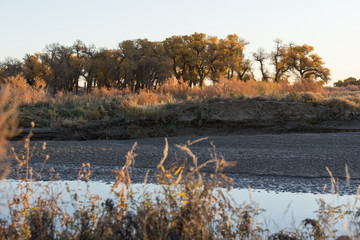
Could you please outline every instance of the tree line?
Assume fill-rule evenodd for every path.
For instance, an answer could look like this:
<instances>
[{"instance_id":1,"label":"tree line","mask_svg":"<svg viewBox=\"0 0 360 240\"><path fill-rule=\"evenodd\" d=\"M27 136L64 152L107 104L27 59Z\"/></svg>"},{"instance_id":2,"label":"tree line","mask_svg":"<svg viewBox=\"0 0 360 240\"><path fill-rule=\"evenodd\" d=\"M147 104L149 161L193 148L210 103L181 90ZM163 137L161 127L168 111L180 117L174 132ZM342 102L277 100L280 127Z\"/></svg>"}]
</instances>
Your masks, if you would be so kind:
<instances>
[{"instance_id":1,"label":"tree line","mask_svg":"<svg viewBox=\"0 0 360 240\"><path fill-rule=\"evenodd\" d=\"M334 83L334 86L339 87L345 87L351 85L360 86L360 79L357 80L357 79L353 77L350 77L343 80L340 80Z\"/></svg>"},{"instance_id":2,"label":"tree line","mask_svg":"<svg viewBox=\"0 0 360 240\"><path fill-rule=\"evenodd\" d=\"M30 85L34 85L37 79L43 79L46 83L46 87L55 94L59 90L74 92L78 93L80 78L86 82L86 91L90 92L94 87L112 87L121 89L128 88L135 92L141 89L153 89L164 83L168 78L173 77L177 79L182 79L191 86L204 86L205 80L216 81L221 77L228 78L236 78L243 81L254 79L254 70L257 66L261 73L261 80L279 82L286 81L292 76L303 78L312 78L326 82L329 80L330 72L324 65L322 58L315 54L312 46L306 45L284 44L281 40L276 40L274 50L268 53L262 48L246 57L244 50L248 43L235 34L231 34L221 40L215 36L208 36L203 33L195 33L190 35L172 36L162 41L150 41L146 39L126 40L118 44L116 49L97 48L93 45L87 45L77 39L72 46L66 46L56 43L47 45L42 53L26 54L22 61L10 57L0 63L0 81L4 82L9 77L21 74Z\"/></svg>"}]
</instances>

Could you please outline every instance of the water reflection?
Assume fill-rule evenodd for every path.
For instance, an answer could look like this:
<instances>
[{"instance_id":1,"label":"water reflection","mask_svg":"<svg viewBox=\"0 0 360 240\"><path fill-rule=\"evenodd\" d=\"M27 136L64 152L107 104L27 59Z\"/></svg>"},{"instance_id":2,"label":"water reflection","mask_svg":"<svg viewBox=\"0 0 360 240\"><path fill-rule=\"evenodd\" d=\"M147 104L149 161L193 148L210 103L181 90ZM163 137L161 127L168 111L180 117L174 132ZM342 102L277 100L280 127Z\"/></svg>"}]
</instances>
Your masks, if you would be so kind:
<instances>
[{"instance_id":1,"label":"water reflection","mask_svg":"<svg viewBox=\"0 0 360 240\"><path fill-rule=\"evenodd\" d=\"M342 196L327 194L321 194L282 192L269 191L253 189L239 189L235 188L229 192L230 196L239 204L245 203L256 202L260 208L266 211L255 221L261 221L265 226L274 231L281 230L287 227L291 229L298 228L302 220L306 218L316 218L316 211L319 207L318 201L320 197L327 203L334 206L348 204L353 205L356 199L355 195ZM103 199L111 198L115 197L110 192L112 184L108 183L95 181L87 183L82 181L56 181L51 183L49 188L47 194L57 193L62 192L61 203L70 213L74 211L71 206L70 196L67 192L67 188L73 193L79 191L80 200L87 194L99 195ZM0 214L1 218L7 218L9 213L7 206L7 201L12 198L15 194L19 194L17 188L18 182L14 180L4 180L1 184L1 193L0 197L1 210ZM137 199L145 188L149 192L157 192L161 191L161 186L154 184L133 184L133 189L136 195L134 199ZM50 183L41 181L36 183L35 187L34 198L42 193L42 187ZM339 229L341 232L341 225Z\"/></svg>"}]
</instances>

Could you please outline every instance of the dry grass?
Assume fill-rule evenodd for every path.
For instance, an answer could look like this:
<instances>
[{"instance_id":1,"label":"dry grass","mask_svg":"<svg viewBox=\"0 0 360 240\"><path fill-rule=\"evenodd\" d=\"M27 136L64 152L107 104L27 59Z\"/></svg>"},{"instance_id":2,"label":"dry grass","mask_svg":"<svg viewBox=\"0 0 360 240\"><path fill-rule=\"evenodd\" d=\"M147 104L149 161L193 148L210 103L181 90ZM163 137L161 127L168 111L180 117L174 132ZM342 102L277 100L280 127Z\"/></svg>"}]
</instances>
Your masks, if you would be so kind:
<instances>
[{"instance_id":1,"label":"dry grass","mask_svg":"<svg viewBox=\"0 0 360 240\"><path fill-rule=\"evenodd\" d=\"M357 204L358 194L354 205L333 206L327 204L320 196L317 218L303 220L303 226L298 229L288 229L273 234L255 219L263 212L256 202L237 204L228 194L233 181L224 174L223 170L228 167L232 167L234 163L228 162L216 153L214 144L211 149L211 158L207 162L199 164L197 156L191 151L190 147L203 139L187 142L176 147L187 155L188 159L179 160L172 164L167 164L169 147L166 138L163 155L157 167L156 178L162 190L153 192L145 189L136 195L140 198L135 198L131 177L136 155L136 142L128 153L123 167L119 170L114 171L116 178L111 191L114 196L110 199L102 200L100 196L90 193L88 188L92 172L90 164L82 164L77 180L88 182L84 197L78 190L74 192L68 188L65 192L54 192L51 187L51 182L44 185L37 184L45 165L35 169L31 164L31 152L37 150L30 145L29 136L24 143L24 152L22 157L13 150L17 164L18 186L19 193L9 200L10 219L0 221L0 239L160 239L335 239L339 236L334 226L342 222L345 217L352 226L347 226L346 235L355 237L359 230L357 223L359 215L359 210ZM64 195L69 195L70 203L75 212L70 212L60 204ZM337 184L330 171L332 190L334 194ZM213 171L206 174L201 169L212 166ZM143 184L147 184L147 173ZM49 157L45 155L44 164ZM41 148L46 150L46 143ZM35 196L35 191L41 194Z\"/></svg>"},{"instance_id":2,"label":"dry grass","mask_svg":"<svg viewBox=\"0 0 360 240\"><path fill-rule=\"evenodd\" d=\"M170 79L163 85L159 88L159 92L168 93L172 95L176 98L184 99L189 100L202 100L210 98L219 97L245 97L268 96L280 94L284 94L290 91L291 87L288 83L256 82L252 80L246 82L235 79L230 79L222 78L216 82L212 85L203 87L204 88L196 87L191 88L181 80L178 83L175 79Z\"/></svg>"},{"instance_id":3,"label":"dry grass","mask_svg":"<svg viewBox=\"0 0 360 240\"><path fill-rule=\"evenodd\" d=\"M248 81L244 82L236 79L220 79L212 85L203 87L189 87L183 80L170 79L153 91L141 90L136 94L127 89L113 89L99 88L88 94L78 95L66 92L58 92L56 96L52 97L42 88L28 86L22 76L9 78L7 82L20 101L20 127L30 127L31 122L37 122L37 127L62 127L85 126L89 123L102 121L107 122L113 119L123 119L132 118L135 112L143 112L142 116L147 113L151 113L153 108L158 109L160 105L171 104L180 104L188 102L199 102L211 99L232 98L239 98L244 99L251 98L261 100L284 101L323 104L335 109L336 116L347 115L347 110L355 111L360 103L360 91L349 87L343 88L324 88L321 84L309 79L300 80L292 85L286 82L282 83ZM333 102L347 101L346 108L344 113L338 112L345 108Z\"/></svg>"},{"instance_id":4,"label":"dry grass","mask_svg":"<svg viewBox=\"0 0 360 240\"><path fill-rule=\"evenodd\" d=\"M190 160L189 164L185 161L179 165L174 165L166 169L164 163L168 159L168 145L166 140L163 159L159 162L156 178L163 188L160 192L155 193L144 191L139 199L133 199L134 193L132 189L131 170L135 162L135 155L136 143L126 157L126 163L120 170L114 171L116 175L115 182L112 187L113 198L102 201L100 197L86 191L84 198L80 199L80 194L69 190L65 193L49 191L51 183L41 186L37 182L45 166L35 170L31 164L31 152L35 150L30 144L30 134L24 144L24 157L21 157L13 150L17 162L18 186L19 193L9 200L10 220L0 221L0 239L7 239L214 239L219 237L223 239L245 238L256 239L267 232L252 220L261 213L256 204L234 206L235 202L227 195L227 191L221 187L231 186L231 180L222 173L223 169L233 165L222 158L218 158L214 151L211 161L198 165L197 157L192 152L189 147L202 139L177 146L189 156ZM70 194L71 204L76 211L72 214L57 206L65 194ZM91 172L90 164L83 164L78 175L78 180L90 181ZM209 175L202 174L201 169L209 165L214 165L214 171ZM36 191L41 194L36 197L32 194ZM48 159L46 155L44 164ZM154 194L159 197L154 198Z\"/></svg>"},{"instance_id":5,"label":"dry grass","mask_svg":"<svg viewBox=\"0 0 360 240\"><path fill-rule=\"evenodd\" d=\"M13 96L17 96L19 103L24 104L32 104L36 103L40 101L47 101L49 98L47 93L44 89L45 85L44 81L40 79L36 79L35 84L34 86L30 86L26 83L26 79L19 75L15 77L10 77L6 79L5 84L5 86L9 86L9 90Z\"/></svg>"},{"instance_id":6,"label":"dry grass","mask_svg":"<svg viewBox=\"0 0 360 240\"><path fill-rule=\"evenodd\" d=\"M40 187L37 182L44 168L34 169L31 163L31 152L37 150L30 146L30 134L24 143L24 153L20 155L14 151L16 161L20 193L9 201L10 221L0 221L0 239L259 239L267 237L271 239L335 239L337 233L332 226L345 217L355 224L348 234L354 236L358 233L359 211L355 202L352 209L342 206L330 206L320 199L317 219L306 219L303 224L311 227L300 230L286 231L272 234L260 224L256 223L255 219L262 211L255 203L239 205L228 196L224 187L231 187L232 181L223 174L223 169L232 165L217 155L213 145L211 160L200 165L196 156L189 148L198 141L176 146L185 153L189 159L167 167L168 146L166 141L163 157L157 168L156 178L163 190L156 193L145 191L141 194L142 198L134 199L134 193L132 189L131 170L135 162L136 144L126 157L126 164L118 171L113 188L113 198L103 201L100 196L87 193L84 199L80 199L78 192L59 192L50 194L50 184ZM25 96L20 103L33 107L19 112L28 118L28 125L33 127L33 114L52 121L43 125L57 123L71 126L76 123L117 117L119 113L128 113L128 117L137 118L152 115L160 119L164 110L159 104L201 100L220 97L265 97L273 99L285 99L297 102L320 102L328 105L334 110L334 114L339 114L358 107L356 100L358 95L344 96L327 98L336 94L346 94L350 89L341 89L337 92L326 90L316 82L304 81L291 85L284 83L244 82L233 79L222 79L213 85L202 88L191 88L181 81L170 80L154 92L142 91L133 94L127 90L99 89L90 94L79 96L61 92L54 98L49 97L40 87L28 87L20 76L9 80L9 85L2 88L0 92L0 154L6 152L7 140L17 132L16 107L20 94ZM58 205L63 194L69 194L72 206L76 209L75 213L70 213ZM88 182L91 176L91 165L83 164L79 172L78 179ZM2 163L1 179L5 177L9 169ZM205 174L201 168L213 166L213 173ZM35 189L42 192L37 198L32 194ZM44 164L49 159L45 155ZM332 184L336 182L332 177Z\"/></svg>"},{"instance_id":7,"label":"dry grass","mask_svg":"<svg viewBox=\"0 0 360 240\"><path fill-rule=\"evenodd\" d=\"M8 163L4 162L3 156L5 153L7 148L8 140L14 136L18 133L17 126L18 126L17 113L17 103L16 99L12 95L11 88L8 86L4 86L0 91L0 163L1 167L0 174L0 180L4 179L7 175L9 171Z\"/></svg>"},{"instance_id":8,"label":"dry grass","mask_svg":"<svg viewBox=\"0 0 360 240\"><path fill-rule=\"evenodd\" d=\"M292 87L293 91L300 92L308 92L319 93L323 93L325 92L324 88L321 83L317 82L313 82L315 81L311 79L300 79L300 80L294 83Z\"/></svg>"},{"instance_id":9,"label":"dry grass","mask_svg":"<svg viewBox=\"0 0 360 240\"><path fill-rule=\"evenodd\" d=\"M148 105L179 102L186 101L199 101L217 97L270 97L279 96L278 98L292 91L303 92L324 93L325 91L321 84L317 83L310 79L304 79L292 85L288 83L258 82L251 80L246 82L235 79L231 79L221 78L212 85L203 87L190 87L183 80L170 79L158 88L152 91L145 90L141 90L137 93L133 93L128 89L121 90L117 89L96 88L92 93L79 96L69 93L59 91L53 99L44 89L44 85L39 78L34 86L29 86L26 81L22 76L6 78L7 85L10 85L13 92L18 95L22 104L33 104L41 102L60 103L64 104L74 102L83 103L97 101L110 101L113 99L120 99L123 106L129 106Z\"/></svg>"},{"instance_id":10,"label":"dry grass","mask_svg":"<svg viewBox=\"0 0 360 240\"><path fill-rule=\"evenodd\" d=\"M33 104L45 102L52 104L62 104L71 103L84 104L93 102L118 100L119 104L125 107L155 105L153 104L175 103L187 101L201 101L211 98L222 97L226 98L233 97L246 97L250 98L257 97L264 97L272 99L282 99L287 94L294 92L301 93L306 92L320 94L325 98L341 97L348 98L358 97L360 92L359 86L335 87L334 88L324 87L319 83L315 82L311 79L303 79L299 80L292 85L288 83L258 82L252 80L244 82L236 79L231 79L221 78L212 85L203 87L190 87L183 80L169 79L162 85L153 91L141 90L137 93L133 93L128 89L121 90L117 89L96 88L92 93L77 96L72 93L59 91L54 98L44 90L45 85L43 80L37 79L34 86L29 86L23 76L10 77L6 79L6 85L10 86L10 90L12 94L18 96L19 104Z\"/></svg>"}]
</instances>

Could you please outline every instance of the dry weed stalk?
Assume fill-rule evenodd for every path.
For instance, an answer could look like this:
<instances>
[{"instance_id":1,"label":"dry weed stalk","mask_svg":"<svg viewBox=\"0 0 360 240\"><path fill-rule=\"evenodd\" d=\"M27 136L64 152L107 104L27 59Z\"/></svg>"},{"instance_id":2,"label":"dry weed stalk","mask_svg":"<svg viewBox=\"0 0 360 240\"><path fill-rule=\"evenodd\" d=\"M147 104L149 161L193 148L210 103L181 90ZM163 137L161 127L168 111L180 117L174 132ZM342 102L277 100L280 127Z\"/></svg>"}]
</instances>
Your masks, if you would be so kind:
<instances>
[{"instance_id":1,"label":"dry weed stalk","mask_svg":"<svg viewBox=\"0 0 360 240\"><path fill-rule=\"evenodd\" d=\"M222 158L218 158L215 151L215 147L212 143L213 151L210 160L200 164L198 157L189 149L193 145L208 138L203 138L193 141L189 141L182 145L174 145L192 159L190 165L185 161L180 165L178 164L165 168L164 164L168 156L168 143L166 139L163 157L158 166L157 181L162 185L163 198L157 196L154 204L149 210L148 205L151 200L145 192L145 198L142 203L138 204L138 210L143 220L141 226L145 227L140 229L143 233L146 240L154 236L160 236L160 232L165 239L168 238L191 239L196 238L205 239L217 236L227 239L239 237L243 238L247 237L254 238L263 231L259 225L254 225L253 218L262 211L250 205L232 208L234 202L225 192L221 187L231 185L231 179L225 177L222 173L223 169L234 164L227 162ZM214 173L206 174L203 170L210 164L214 165ZM156 222L161 223L161 228L157 223L155 228L150 227ZM148 206L145 210L142 206Z\"/></svg>"},{"instance_id":2,"label":"dry weed stalk","mask_svg":"<svg viewBox=\"0 0 360 240\"><path fill-rule=\"evenodd\" d=\"M4 179L8 175L10 170L9 163L5 162L3 158L8 146L8 140L10 139L19 133L18 126L17 113L17 109L18 103L12 95L10 90L10 86L5 86L2 88L0 88L0 161L1 167L0 176L0 180Z\"/></svg>"},{"instance_id":3,"label":"dry weed stalk","mask_svg":"<svg viewBox=\"0 0 360 240\"><path fill-rule=\"evenodd\" d=\"M45 167L41 167L37 172L32 168L30 159L34 150L30 145L29 136L24 145L27 150L23 155L15 154L19 168L24 170L18 170L21 194L17 195L9 202L11 219L9 223L0 222L0 238L11 239L185 239L262 239L269 234L269 230L262 227L261 218L257 223L255 219L264 211L255 203L238 205L227 193L233 183L222 171L227 167L231 167L234 163L228 162L222 157L217 155L215 145L211 142L210 154L211 158L204 162L195 155L191 149L193 145L207 138L203 138L193 141L189 141L182 145L175 145L190 159L190 163L185 159L172 165L166 162L169 155L169 144L166 138L162 159L157 166L156 180L162 190L150 192L145 188L141 196L135 200L131 177L136 155L135 151L137 142L127 154L125 165L119 170L113 172L117 174L116 181L112 187L113 199L102 200L100 196L92 194L88 191L92 172L89 164L83 164L78 175L78 181L85 180L87 188L84 196L80 198L80 186L75 193L68 188L74 213L67 212L65 208L59 208L61 191L49 196L49 185L42 187L43 194L35 198L33 194L38 186L33 184ZM305 219L303 223L308 229L288 233L284 231L271 235L268 239L334 239L337 232L334 225L349 215L350 204L338 206L328 205L319 197L318 219ZM331 181L334 186L337 182L329 171L332 177ZM356 215L357 208L355 203L352 210ZM349 228L344 225L345 232ZM211 172L210 165L214 167ZM45 143L43 149L47 148ZM146 176L144 182L148 181Z\"/></svg>"}]
</instances>

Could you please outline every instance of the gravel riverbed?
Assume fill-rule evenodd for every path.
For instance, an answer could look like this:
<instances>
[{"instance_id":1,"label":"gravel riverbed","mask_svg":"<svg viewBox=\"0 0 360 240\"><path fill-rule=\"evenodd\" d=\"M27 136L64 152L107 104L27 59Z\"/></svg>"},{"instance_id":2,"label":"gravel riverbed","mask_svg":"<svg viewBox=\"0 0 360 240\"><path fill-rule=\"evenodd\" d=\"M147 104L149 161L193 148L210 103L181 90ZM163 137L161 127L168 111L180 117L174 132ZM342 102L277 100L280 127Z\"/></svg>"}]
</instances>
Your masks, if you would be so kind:
<instances>
[{"instance_id":1,"label":"gravel riverbed","mask_svg":"<svg viewBox=\"0 0 360 240\"><path fill-rule=\"evenodd\" d=\"M339 188L342 193L355 193L360 183L360 133L322 133L312 134L308 133L294 134L241 135L237 136L212 136L189 147L201 163L211 158L212 148L210 142L214 143L218 157L223 156L227 161L236 161L236 166L226 170L226 174L234 179L234 187L241 188L246 188L250 185L253 189L263 189L271 191L304 192L316 193L321 192L325 184L329 186L331 182L326 167L330 169L335 178L339 180ZM46 150L41 150L43 141L32 141L31 146L37 146L31 159L35 169L40 167L46 154L50 156L42 176L46 181L51 174L50 169L52 168L59 174L59 178L65 180L75 180L82 163L90 163L93 174L91 180L113 182L116 176L110 170L119 169L125 162L125 157L135 142L137 142L135 162L132 179L136 183L142 182L149 168L151 176L162 157L165 144L164 138L146 138L148 139L124 140L59 141L46 141ZM199 139L201 137L168 137L169 147L169 155L165 163L171 164L176 159L183 159L187 156L174 145L184 143L189 140ZM345 166L347 164L351 178L350 187L346 185L346 175ZM17 152L21 152L21 144L17 142L11 142ZM16 177L13 171L9 178ZM10 153L6 159L13 159Z\"/></svg>"}]
</instances>

